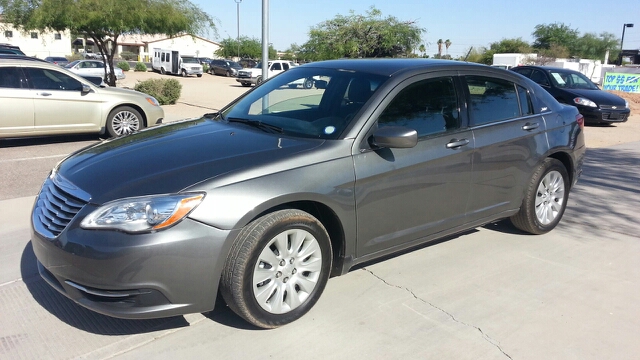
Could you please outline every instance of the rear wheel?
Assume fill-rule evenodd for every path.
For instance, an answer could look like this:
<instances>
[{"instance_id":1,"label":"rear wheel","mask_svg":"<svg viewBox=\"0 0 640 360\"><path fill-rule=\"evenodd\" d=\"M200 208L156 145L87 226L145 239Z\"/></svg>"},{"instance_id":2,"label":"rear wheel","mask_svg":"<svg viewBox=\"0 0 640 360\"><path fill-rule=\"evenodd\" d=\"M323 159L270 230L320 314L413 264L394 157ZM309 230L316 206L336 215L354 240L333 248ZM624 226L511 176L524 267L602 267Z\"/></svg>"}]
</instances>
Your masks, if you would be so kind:
<instances>
[{"instance_id":1,"label":"rear wheel","mask_svg":"<svg viewBox=\"0 0 640 360\"><path fill-rule=\"evenodd\" d=\"M297 320L312 308L319 298L328 280L332 259L331 244L326 230L316 218L305 212L297 210L281 210L266 215L245 226L236 239L226 261L220 284L221 294L231 309L250 323L263 328L274 328Z\"/></svg>"},{"instance_id":2,"label":"rear wheel","mask_svg":"<svg viewBox=\"0 0 640 360\"><path fill-rule=\"evenodd\" d=\"M227 70L226 72L226 76L229 77L231 77L232 76L231 71Z\"/></svg>"},{"instance_id":3,"label":"rear wheel","mask_svg":"<svg viewBox=\"0 0 640 360\"><path fill-rule=\"evenodd\" d=\"M306 89L310 89L312 88L314 83L312 79L305 79L303 86Z\"/></svg>"},{"instance_id":4,"label":"rear wheel","mask_svg":"<svg viewBox=\"0 0 640 360\"><path fill-rule=\"evenodd\" d=\"M128 106L121 106L111 111L107 119L107 125L106 123L108 134L112 137L116 137L126 135L144 128L144 123L143 118L137 110Z\"/></svg>"},{"instance_id":5,"label":"rear wheel","mask_svg":"<svg viewBox=\"0 0 640 360\"><path fill-rule=\"evenodd\" d=\"M518 228L524 231L534 234L543 234L553 229L559 222L562 217L565 210L570 186L568 173L564 166L559 160L551 158L547 158L536 170L529 184L519 212L510 218L511 222Z\"/></svg>"},{"instance_id":6,"label":"rear wheel","mask_svg":"<svg viewBox=\"0 0 640 360\"><path fill-rule=\"evenodd\" d=\"M165 75L165 70L166 69L162 68L161 67L160 72L162 75Z\"/></svg>"}]
</instances>

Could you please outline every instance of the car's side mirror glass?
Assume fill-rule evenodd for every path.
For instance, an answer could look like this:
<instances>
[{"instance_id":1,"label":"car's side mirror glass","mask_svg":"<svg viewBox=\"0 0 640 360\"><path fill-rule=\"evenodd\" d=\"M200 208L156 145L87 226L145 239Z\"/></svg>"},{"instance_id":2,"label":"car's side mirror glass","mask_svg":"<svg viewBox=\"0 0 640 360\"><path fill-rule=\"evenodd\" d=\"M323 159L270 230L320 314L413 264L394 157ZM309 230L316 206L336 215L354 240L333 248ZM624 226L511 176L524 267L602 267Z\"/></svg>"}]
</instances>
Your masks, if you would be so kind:
<instances>
[{"instance_id":1,"label":"car's side mirror glass","mask_svg":"<svg viewBox=\"0 0 640 360\"><path fill-rule=\"evenodd\" d=\"M84 96L84 94L89 94L87 93L91 92L91 87L88 85L84 84L83 83L81 92Z\"/></svg>"},{"instance_id":2,"label":"car's side mirror glass","mask_svg":"<svg viewBox=\"0 0 640 360\"><path fill-rule=\"evenodd\" d=\"M370 138L369 141L372 146L379 148L411 148L417 146L417 132L416 130L401 126L386 126L377 129Z\"/></svg>"},{"instance_id":3,"label":"car's side mirror glass","mask_svg":"<svg viewBox=\"0 0 640 360\"><path fill-rule=\"evenodd\" d=\"M328 82L325 80L315 80L314 83L316 88L319 89L326 89Z\"/></svg>"}]
</instances>

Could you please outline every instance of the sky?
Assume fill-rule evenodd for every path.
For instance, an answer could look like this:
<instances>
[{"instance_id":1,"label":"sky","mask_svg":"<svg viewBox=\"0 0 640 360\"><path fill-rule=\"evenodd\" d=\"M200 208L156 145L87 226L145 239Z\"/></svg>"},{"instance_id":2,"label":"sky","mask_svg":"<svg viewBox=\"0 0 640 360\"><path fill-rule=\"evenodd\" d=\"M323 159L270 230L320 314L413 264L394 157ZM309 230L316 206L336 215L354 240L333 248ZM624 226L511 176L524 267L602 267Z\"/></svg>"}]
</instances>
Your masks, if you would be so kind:
<instances>
[{"instance_id":1,"label":"sky","mask_svg":"<svg viewBox=\"0 0 640 360\"><path fill-rule=\"evenodd\" d=\"M284 51L294 44L302 45L307 41L310 28L339 15L349 15L350 10L363 15L373 6L380 10L383 17L393 16L402 21L414 21L417 26L426 30L422 36L428 55L437 54L437 41L449 39L452 43L447 53L454 58L465 54L471 46L475 48L486 47L491 43L504 39L521 38L529 43L533 42L532 33L539 24L563 23L573 29L577 29L580 34L609 32L621 39L624 24L633 22L635 26L625 28L624 49L640 49L640 0L619 0L614 3L591 0L574 1L554 0L521 1L489 0L479 1L465 0L430 1L399 0L289 0L269 0L269 41L279 51ZM215 42L227 38L236 38L238 34L237 9L237 0L190 0L217 20L218 36L211 33L207 37ZM262 39L262 0L241 0L239 7L239 26L240 36Z\"/></svg>"}]
</instances>

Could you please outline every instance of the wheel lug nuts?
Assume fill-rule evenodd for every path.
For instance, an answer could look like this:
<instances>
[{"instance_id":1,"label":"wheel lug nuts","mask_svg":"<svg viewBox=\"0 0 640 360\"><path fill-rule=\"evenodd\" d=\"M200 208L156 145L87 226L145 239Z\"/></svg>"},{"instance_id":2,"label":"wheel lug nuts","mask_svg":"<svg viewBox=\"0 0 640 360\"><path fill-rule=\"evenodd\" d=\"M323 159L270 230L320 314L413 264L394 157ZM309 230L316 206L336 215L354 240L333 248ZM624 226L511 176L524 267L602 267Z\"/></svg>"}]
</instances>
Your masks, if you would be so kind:
<instances>
[{"instance_id":1,"label":"wheel lug nuts","mask_svg":"<svg viewBox=\"0 0 640 360\"><path fill-rule=\"evenodd\" d=\"M290 260L290 264L293 264L294 262L294 258L291 258Z\"/></svg>"},{"instance_id":2,"label":"wheel lug nuts","mask_svg":"<svg viewBox=\"0 0 640 360\"><path fill-rule=\"evenodd\" d=\"M283 283L286 283L289 279L290 278L286 277L283 279Z\"/></svg>"},{"instance_id":3,"label":"wheel lug nuts","mask_svg":"<svg viewBox=\"0 0 640 360\"><path fill-rule=\"evenodd\" d=\"M294 268L292 271L292 274L296 274L297 273L297 269Z\"/></svg>"},{"instance_id":4,"label":"wheel lug nuts","mask_svg":"<svg viewBox=\"0 0 640 360\"><path fill-rule=\"evenodd\" d=\"M275 278L279 278L283 275L282 274L280 271L278 271L275 276L277 277Z\"/></svg>"},{"instance_id":5,"label":"wheel lug nuts","mask_svg":"<svg viewBox=\"0 0 640 360\"><path fill-rule=\"evenodd\" d=\"M285 260L281 260L279 265L281 266L285 266L286 265L286 261Z\"/></svg>"}]
</instances>

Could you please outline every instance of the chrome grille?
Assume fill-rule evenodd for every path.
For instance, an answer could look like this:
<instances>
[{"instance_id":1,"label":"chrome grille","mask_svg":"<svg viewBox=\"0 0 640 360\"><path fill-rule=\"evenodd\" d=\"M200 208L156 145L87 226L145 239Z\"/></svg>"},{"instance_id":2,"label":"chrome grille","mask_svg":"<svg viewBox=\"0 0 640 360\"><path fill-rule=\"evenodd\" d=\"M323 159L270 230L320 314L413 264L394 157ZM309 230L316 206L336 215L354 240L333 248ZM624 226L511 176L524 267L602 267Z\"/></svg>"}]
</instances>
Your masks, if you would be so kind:
<instances>
[{"instance_id":1,"label":"chrome grille","mask_svg":"<svg viewBox=\"0 0 640 360\"><path fill-rule=\"evenodd\" d=\"M53 238L59 235L87 202L73 196L58 186L49 178L45 181L36 201L33 214L33 220L35 228L41 235L49 238Z\"/></svg>"}]
</instances>

